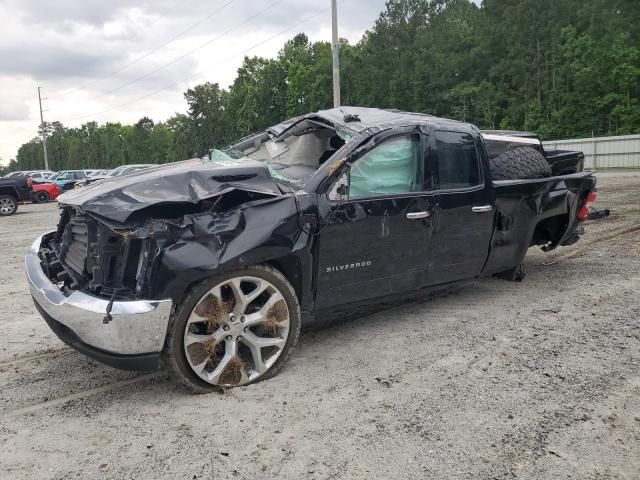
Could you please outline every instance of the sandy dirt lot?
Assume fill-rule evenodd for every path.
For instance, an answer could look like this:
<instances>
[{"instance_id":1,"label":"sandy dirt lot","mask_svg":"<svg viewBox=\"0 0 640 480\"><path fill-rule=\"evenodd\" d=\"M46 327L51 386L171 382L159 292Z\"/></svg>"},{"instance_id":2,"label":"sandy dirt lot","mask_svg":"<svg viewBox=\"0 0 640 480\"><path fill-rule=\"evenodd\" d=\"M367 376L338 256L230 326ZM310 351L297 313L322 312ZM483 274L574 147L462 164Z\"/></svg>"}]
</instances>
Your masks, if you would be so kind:
<instances>
[{"instance_id":1,"label":"sandy dirt lot","mask_svg":"<svg viewBox=\"0 0 640 480\"><path fill-rule=\"evenodd\" d=\"M0 479L161 479L285 478L298 479L486 479L501 478L544 479L640 479L640 231L632 229L640 224L640 174L607 173L600 177L599 205L616 209L611 219L586 224L587 233L577 245L547 254L532 249L526 260L527 277L522 284L487 278L456 293L429 301L417 300L305 332L287 366L275 379L220 394L193 397L179 388L164 372L142 373L121 372L99 364L66 347L49 330L34 309L23 274L23 254L36 235L56 225L56 205L26 205L14 216L0 221Z\"/></svg>"}]
</instances>

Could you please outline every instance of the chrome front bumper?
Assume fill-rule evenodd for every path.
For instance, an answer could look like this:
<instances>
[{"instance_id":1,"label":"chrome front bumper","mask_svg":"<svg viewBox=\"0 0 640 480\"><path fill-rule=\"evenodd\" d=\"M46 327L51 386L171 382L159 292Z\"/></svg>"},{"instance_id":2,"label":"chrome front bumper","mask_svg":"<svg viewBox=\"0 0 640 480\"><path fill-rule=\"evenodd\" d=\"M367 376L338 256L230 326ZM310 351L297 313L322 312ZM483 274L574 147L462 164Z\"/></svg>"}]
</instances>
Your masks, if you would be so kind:
<instances>
[{"instance_id":1,"label":"chrome front bumper","mask_svg":"<svg viewBox=\"0 0 640 480\"><path fill-rule=\"evenodd\" d=\"M54 320L73 332L76 337L87 346L115 355L135 355L161 352L163 347L172 308L172 300L154 300L114 301L111 310L112 320L107 323L103 323L109 301L77 291L65 296L49 279L43 271L38 253L44 236L39 236L28 250L25 260L26 274L34 301Z\"/></svg>"}]
</instances>

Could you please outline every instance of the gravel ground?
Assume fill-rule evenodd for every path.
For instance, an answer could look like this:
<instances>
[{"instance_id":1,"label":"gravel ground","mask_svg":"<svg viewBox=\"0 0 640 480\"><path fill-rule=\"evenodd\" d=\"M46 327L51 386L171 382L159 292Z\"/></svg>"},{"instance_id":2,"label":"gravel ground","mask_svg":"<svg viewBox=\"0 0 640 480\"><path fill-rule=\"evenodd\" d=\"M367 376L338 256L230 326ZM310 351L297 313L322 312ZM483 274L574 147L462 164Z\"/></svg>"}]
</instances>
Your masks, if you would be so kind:
<instances>
[{"instance_id":1,"label":"gravel ground","mask_svg":"<svg viewBox=\"0 0 640 480\"><path fill-rule=\"evenodd\" d=\"M23 254L36 235L56 224L56 205L26 205L13 217L1 219L0 315L0 478L17 479L113 478L118 479L200 478L423 479L427 478L640 479L640 231L627 230L640 224L640 175L607 173L600 180L599 205L615 209L612 218L586 225L587 234L577 245L544 255L532 249L525 262L528 275L523 284L485 278L473 286L431 301L417 300L302 333L298 348L283 371L275 379L222 393L190 397L162 372L147 374L121 372L99 364L65 347L49 330L33 308L23 273Z\"/></svg>"}]
</instances>

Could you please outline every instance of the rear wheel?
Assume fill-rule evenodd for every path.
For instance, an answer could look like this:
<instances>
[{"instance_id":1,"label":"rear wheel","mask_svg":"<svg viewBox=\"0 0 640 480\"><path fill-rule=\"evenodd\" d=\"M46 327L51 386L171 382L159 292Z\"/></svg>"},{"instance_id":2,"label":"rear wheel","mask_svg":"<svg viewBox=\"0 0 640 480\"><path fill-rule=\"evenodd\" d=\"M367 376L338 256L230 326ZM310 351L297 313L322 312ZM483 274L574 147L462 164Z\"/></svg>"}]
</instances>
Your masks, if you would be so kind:
<instances>
[{"instance_id":1,"label":"rear wheel","mask_svg":"<svg viewBox=\"0 0 640 480\"><path fill-rule=\"evenodd\" d=\"M532 147L521 147L506 152L490 160L490 169L494 180L504 180L527 179L545 178L551 176L551 167L544 156Z\"/></svg>"},{"instance_id":2,"label":"rear wheel","mask_svg":"<svg viewBox=\"0 0 640 480\"><path fill-rule=\"evenodd\" d=\"M205 393L222 388L244 385L272 377L282 368L290 352L297 342L300 330L300 309L294 290L282 274L269 266L255 266L213 277L201 283L190 292L177 310L168 337L165 358L178 381L193 393Z\"/></svg>"},{"instance_id":3,"label":"rear wheel","mask_svg":"<svg viewBox=\"0 0 640 480\"><path fill-rule=\"evenodd\" d=\"M50 199L48 192L44 191L40 191L36 192L35 197L36 203L48 203Z\"/></svg>"},{"instance_id":4,"label":"rear wheel","mask_svg":"<svg viewBox=\"0 0 640 480\"><path fill-rule=\"evenodd\" d=\"M8 216L12 215L17 212L18 207L18 203L16 199L12 196L8 195L0 195L0 216Z\"/></svg>"}]
</instances>

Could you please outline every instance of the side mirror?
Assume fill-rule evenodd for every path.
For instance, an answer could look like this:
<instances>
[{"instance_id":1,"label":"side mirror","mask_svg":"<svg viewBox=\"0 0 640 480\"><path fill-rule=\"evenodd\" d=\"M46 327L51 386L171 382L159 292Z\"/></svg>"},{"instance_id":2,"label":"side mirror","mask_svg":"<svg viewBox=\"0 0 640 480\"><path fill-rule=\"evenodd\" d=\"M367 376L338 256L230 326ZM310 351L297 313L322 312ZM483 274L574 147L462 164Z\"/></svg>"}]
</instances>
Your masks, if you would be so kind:
<instances>
[{"instance_id":1,"label":"side mirror","mask_svg":"<svg viewBox=\"0 0 640 480\"><path fill-rule=\"evenodd\" d=\"M331 189L328 193L328 199L331 201L345 201L348 199L349 187L349 175L348 170L342 174L334 184Z\"/></svg>"}]
</instances>

